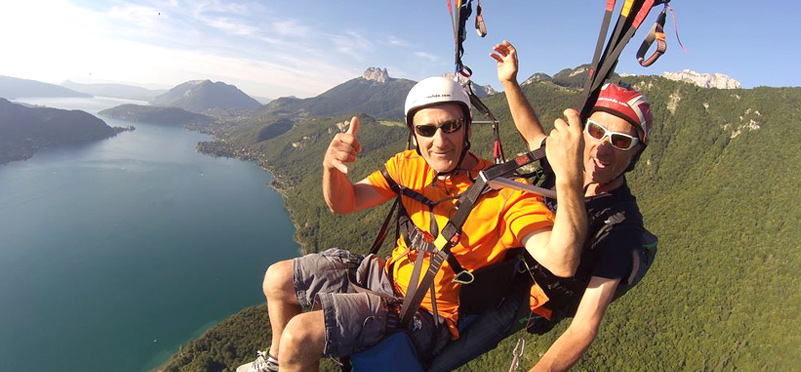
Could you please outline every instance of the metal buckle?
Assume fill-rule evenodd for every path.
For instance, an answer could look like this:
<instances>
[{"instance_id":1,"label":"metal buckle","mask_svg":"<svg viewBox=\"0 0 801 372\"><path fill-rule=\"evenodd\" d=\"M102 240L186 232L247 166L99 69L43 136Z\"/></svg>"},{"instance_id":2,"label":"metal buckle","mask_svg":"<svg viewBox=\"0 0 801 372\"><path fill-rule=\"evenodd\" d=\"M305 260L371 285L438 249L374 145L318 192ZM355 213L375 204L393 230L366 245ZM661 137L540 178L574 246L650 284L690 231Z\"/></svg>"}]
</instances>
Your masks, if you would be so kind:
<instances>
[{"instance_id":1,"label":"metal buckle","mask_svg":"<svg viewBox=\"0 0 801 372\"><path fill-rule=\"evenodd\" d=\"M463 270L454 277L453 282L459 283L464 285L472 283L475 279L473 274L467 270ZM465 280L460 279L458 278L464 274L466 275L470 278Z\"/></svg>"},{"instance_id":2,"label":"metal buckle","mask_svg":"<svg viewBox=\"0 0 801 372\"><path fill-rule=\"evenodd\" d=\"M431 241L433 240L430 234L415 227L409 234L411 242L410 246L407 248L421 252L436 253L436 249Z\"/></svg>"}]
</instances>

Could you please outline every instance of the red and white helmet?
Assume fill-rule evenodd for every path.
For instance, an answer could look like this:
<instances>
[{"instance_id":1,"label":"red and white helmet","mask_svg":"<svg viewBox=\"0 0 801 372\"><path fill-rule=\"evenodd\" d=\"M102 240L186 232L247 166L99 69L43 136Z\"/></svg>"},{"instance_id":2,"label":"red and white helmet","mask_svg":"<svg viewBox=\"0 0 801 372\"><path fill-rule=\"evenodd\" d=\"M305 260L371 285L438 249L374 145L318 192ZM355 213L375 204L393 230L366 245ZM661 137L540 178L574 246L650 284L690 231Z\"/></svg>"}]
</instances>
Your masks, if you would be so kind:
<instances>
[{"instance_id":1,"label":"red and white helmet","mask_svg":"<svg viewBox=\"0 0 801 372\"><path fill-rule=\"evenodd\" d=\"M628 89L619 85L608 83L603 86L592 112L599 111L603 111L624 119L638 129L638 134L643 145L647 145L650 138L651 131L653 126L653 118L650 107L650 104L642 93L632 89Z\"/></svg>"},{"instance_id":2,"label":"red and white helmet","mask_svg":"<svg viewBox=\"0 0 801 372\"><path fill-rule=\"evenodd\" d=\"M406 98L404 111L407 126L411 127L414 114L419 109L435 104L453 102L461 105L466 115L465 119L469 122L471 118L471 105L469 96L459 83L451 79L443 77L430 77L420 81L411 89Z\"/></svg>"}]
</instances>

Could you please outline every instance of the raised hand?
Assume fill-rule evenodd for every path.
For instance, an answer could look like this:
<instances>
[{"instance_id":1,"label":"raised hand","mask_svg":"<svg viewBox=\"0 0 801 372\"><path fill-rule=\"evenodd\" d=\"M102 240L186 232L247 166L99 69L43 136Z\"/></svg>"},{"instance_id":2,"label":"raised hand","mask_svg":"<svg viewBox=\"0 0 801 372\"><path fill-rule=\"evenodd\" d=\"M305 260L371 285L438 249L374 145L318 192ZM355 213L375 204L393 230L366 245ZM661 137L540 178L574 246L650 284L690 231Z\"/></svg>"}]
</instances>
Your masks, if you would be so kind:
<instances>
[{"instance_id":1,"label":"raised hand","mask_svg":"<svg viewBox=\"0 0 801 372\"><path fill-rule=\"evenodd\" d=\"M564 114L568 121L558 118L554 121L554 129L551 131L546 143L546 155L549 163L553 170L558 182L562 179L562 181L573 183L577 183L580 188L583 181L583 157L584 145L582 129L579 113L573 109L566 109Z\"/></svg>"},{"instance_id":2,"label":"raised hand","mask_svg":"<svg viewBox=\"0 0 801 372\"><path fill-rule=\"evenodd\" d=\"M335 135L328 148L325 154L323 162L323 167L331 170L336 169L345 174L349 173L346 163L351 163L357 161L357 156L361 151L361 146L356 136L359 126L359 119L355 115L351 120L348 130L344 133L339 133Z\"/></svg>"},{"instance_id":3,"label":"raised hand","mask_svg":"<svg viewBox=\"0 0 801 372\"><path fill-rule=\"evenodd\" d=\"M501 82L516 82L518 70L518 59L515 47L508 41L504 40L501 44L496 44L493 48L494 53L488 54L497 61L498 77Z\"/></svg>"}]
</instances>

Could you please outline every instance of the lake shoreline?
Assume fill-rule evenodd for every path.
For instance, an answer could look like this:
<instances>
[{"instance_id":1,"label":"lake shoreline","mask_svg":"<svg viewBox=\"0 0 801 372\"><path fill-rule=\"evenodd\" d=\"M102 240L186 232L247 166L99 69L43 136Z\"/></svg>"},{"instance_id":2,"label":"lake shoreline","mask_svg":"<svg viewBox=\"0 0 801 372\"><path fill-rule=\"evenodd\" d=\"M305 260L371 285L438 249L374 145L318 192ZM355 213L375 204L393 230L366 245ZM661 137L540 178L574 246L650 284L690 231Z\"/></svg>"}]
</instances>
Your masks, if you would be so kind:
<instances>
[{"instance_id":1,"label":"lake shoreline","mask_svg":"<svg viewBox=\"0 0 801 372\"><path fill-rule=\"evenodd\" d=\"M244 153L240 150L236 149L222 138L215 136L213 141L203 142L199 143L197 148L198 152L208 156L229 158L252 162L264 171L270 174L273 179L269 186L275 190L284 199L284 208L289 214L290 220L296 230L293 238L299 247L299 254L304 255L308 253L308 247L298 238L298 232L301 228L294 216L285 184L287 181L277 174L277 170L270 167L268 161L265 159L257 157L249 153ZM191 127L185 129L195 131Z\"/></svg>"}]
</instances>

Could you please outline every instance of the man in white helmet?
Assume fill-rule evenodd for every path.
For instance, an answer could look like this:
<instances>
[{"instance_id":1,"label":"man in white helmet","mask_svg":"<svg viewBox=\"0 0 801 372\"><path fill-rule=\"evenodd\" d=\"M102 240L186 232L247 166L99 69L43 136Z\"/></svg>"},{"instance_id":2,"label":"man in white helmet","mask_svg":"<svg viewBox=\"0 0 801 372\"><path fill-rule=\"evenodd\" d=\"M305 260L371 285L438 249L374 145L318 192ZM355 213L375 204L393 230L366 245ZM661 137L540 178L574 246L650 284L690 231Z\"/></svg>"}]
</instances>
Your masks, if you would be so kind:
<instances>
[{"instance_id":1,"label":"man in white helmet","mask_svg":"<svg viewBox=\"0 0 801 372\"><path fill-rule=\"evenodd\" d=\"M261 354L255 362L243 366L237 371L275 371L280 363L281 371L315 371L322 357L347 356L370 348L394 331L401 299L406 295L418 257L428 267L431 243L454 213L458 196L468 188L479 172L493 164L468 152L471 120L469 97L458 83L441 76L422 80L410 90L405 107L406 122L416 143L416 149L399 153L387 161L384 166L361 181L353 182L348 178L348 164L356 161L361 149L357 136L360 120L353 116L348 131L335 135L323 159L323 194L331 211L338 214L352 213L377 206L396 197L399 190L405 190L401 207L408 219L408 233L398 239L396 247L387 261L373 255L364 257L336 248L271 265L265 275L263 289L267 300L273 335L269 352ZM580 165L583 143L578 117L569 116L570 124L559 118L545 148L556 175L556 189L560 204L559 214L555 216L536 195L507 189L492 191L479 198L462 229L461 240L450 250L455 261L447 260L435 276L432 289L427 294L406 330L420 358L429 358L451 340L458 338L460 280L457 271L474 271L503 261L508 249L521 247L556 275L571 277L578 265L578 253L584 240L586 220L581 194Z\"/></svg>"}]
</instances>

